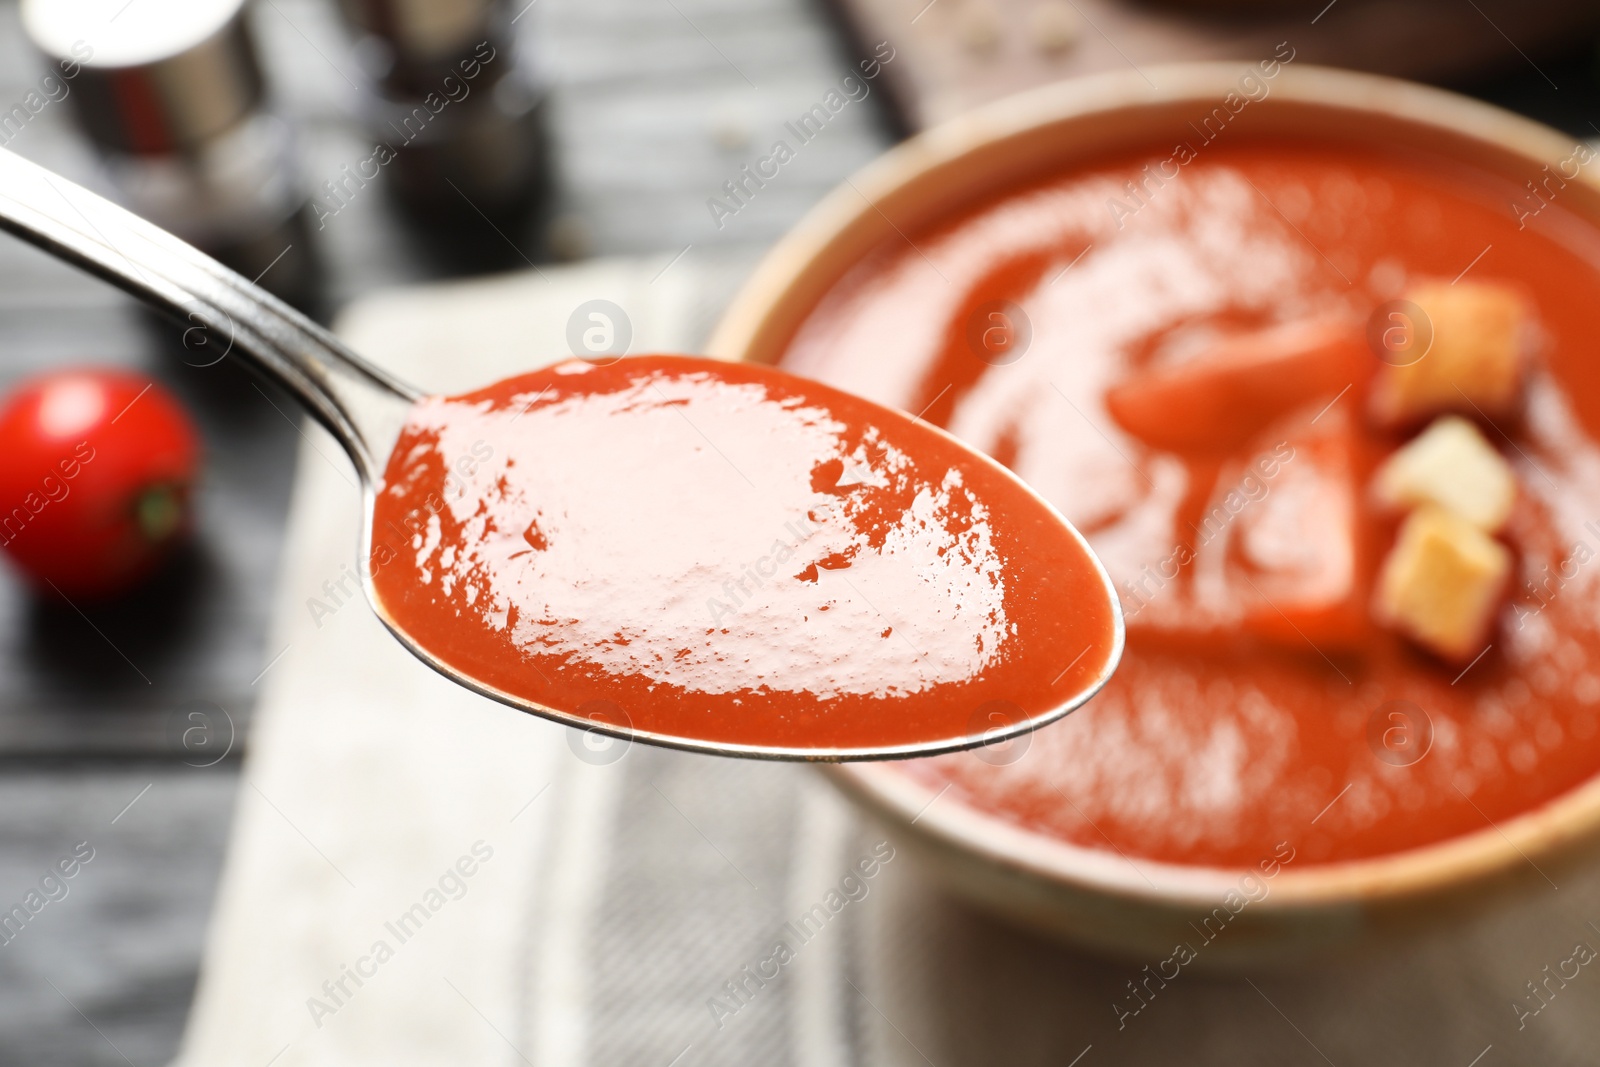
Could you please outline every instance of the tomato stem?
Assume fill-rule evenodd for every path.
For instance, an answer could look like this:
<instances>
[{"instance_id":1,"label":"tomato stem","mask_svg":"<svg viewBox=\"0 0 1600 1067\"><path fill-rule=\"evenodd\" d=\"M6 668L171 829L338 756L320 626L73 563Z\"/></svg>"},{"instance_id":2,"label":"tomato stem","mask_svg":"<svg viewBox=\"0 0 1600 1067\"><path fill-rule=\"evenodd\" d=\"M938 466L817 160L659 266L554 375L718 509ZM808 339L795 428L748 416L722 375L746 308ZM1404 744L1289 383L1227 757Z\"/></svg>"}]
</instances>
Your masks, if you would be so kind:
<instances>
[{"instance_id":1,"label":"tomato stem","mask_svg":"<svg viewBox=\"0 0 1600 1067\"><path fill-rule=\"evenodd\" d=\"M170 484L162 484L147 488L139 497L136 504L136 518L141 531L149 542L158 543L166 540L173 535L183 521L184 512L182 487Z\"/></svg>"}]
</instances>

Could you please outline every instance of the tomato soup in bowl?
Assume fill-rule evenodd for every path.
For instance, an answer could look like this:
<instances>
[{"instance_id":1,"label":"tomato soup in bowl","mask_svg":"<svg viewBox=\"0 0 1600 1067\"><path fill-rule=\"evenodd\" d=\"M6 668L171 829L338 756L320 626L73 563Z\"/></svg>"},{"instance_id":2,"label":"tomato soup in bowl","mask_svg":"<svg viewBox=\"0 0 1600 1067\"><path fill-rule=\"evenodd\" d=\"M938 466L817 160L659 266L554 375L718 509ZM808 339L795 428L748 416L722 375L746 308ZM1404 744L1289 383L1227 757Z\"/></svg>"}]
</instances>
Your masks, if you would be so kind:
<instances>
[{"instance_id":1,"label":"tomato soup in bowl","mask_svg":"<svg viewBox=\"0 0 1600 1067\"><path fill-rule=\"evenodd\" d=\"M1442 92L1363 75L1291 67L1280 57L1259 63L1166 68L1157 75L1067 83L998 104L912 140L827 201L774 252L723 321L713 351L773 363L934 421L1010 466L1082 530L1118 585L1128 626L1124 664L1099 697L1064 721L1002 746L933 759L830 771L848 791L891 822L961 890L1039 925L1111 950L1166 951L1180 932L1211 963L1295 954L1478 902L1489 885L1551 886L1600 819L1600 522L1600 371L1588 347L1600 324L1600 200L1585 171L1594 154L1545 128Z\"/></svg>"}]
</instances>

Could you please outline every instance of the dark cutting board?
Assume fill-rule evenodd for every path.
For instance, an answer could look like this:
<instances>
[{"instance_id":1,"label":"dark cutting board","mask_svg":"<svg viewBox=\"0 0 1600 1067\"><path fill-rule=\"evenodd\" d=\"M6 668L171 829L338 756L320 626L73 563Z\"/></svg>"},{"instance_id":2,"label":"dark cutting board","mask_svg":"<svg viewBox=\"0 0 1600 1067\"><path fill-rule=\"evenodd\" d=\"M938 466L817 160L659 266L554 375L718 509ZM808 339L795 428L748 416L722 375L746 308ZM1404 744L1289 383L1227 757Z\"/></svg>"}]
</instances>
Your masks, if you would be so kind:
<instances>
[{"instance_id":1,"label":"dark cutting board","mask_svg":"<svg viewBox=\"0 0 1600 1067\"><path fill-rule=\"evenodd\" d=\"M1106 0L909 0L830 0L863 56L871 56L881 41L894 47L894 59L883 68L883 83L906 130L911 133L978 104L1058 79L1119 69L1144 72L1162 63L1190 60L1259 60L1292 50L1295 63L1349 67L1433 82L1447 82L1520 69L1557 87L1537 57L1593 36L1600 27L1600 6L1563 0L1345 0L1249 4L1171 3L1161 6Z\"/></svg>"}]
</instances>

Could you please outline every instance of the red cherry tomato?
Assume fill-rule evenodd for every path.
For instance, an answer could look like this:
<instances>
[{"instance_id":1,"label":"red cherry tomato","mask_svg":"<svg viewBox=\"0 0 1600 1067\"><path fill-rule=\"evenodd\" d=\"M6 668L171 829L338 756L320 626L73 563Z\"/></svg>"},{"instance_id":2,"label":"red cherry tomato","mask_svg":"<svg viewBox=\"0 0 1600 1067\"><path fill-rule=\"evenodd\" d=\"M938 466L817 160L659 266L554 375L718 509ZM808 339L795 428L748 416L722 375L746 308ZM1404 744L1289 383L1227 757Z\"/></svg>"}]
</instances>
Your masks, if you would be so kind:
<instances>
[{"instance_id":1,"label":"red cherry tomato","mask_svg":"<svg viewBox=\"0 0 1600 1067\"><path fill-rule=\"evenodd\" d=\"M85 369L46 374L21 383L0 406L0 548L44 590L53 587L68 596L104 596L125 590L144 577L191 528L190 499L199 460L199 438L186 412L166 390L141 375L117 370Z\"/></svg>"}]
</instances>

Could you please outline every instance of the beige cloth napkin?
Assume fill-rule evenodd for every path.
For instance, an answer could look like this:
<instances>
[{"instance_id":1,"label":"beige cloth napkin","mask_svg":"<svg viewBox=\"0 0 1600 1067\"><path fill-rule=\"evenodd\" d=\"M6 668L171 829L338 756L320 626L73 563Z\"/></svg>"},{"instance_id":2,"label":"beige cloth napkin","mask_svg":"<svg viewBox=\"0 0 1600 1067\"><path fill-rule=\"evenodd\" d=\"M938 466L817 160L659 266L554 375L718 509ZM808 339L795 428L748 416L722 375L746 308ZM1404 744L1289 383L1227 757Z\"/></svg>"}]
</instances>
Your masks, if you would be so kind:
<instances>
[{"instance_id":1,"label":"beige cloth napkin","mask_svg":"<svg viewBox=\"0 0 1600 1067\"><path fill-rule=\"evenodd\" d=\"M620 774L577 757L565 730L476 697L433 674L392 640L367 608L354 579L360 499L352 469L328 434L308 422L300 458L270 652L276 657L264 677L230 848L181 1064L252 1067L328 1064L495 1063L505 1061L533 982L551 1003L581 1003L572 959L596 901L589 889L605 861ZM343 316L338 330L354 347L428 390L462 390L569 355L566 324L575 307L594 299L610 300L631 318L634 351L690 349L696 343L702 271L663 259L593 264L391 293L360 301ZM563 1061L577 1036L577 1010L552 1012L528 1058ZM530 932L542 942L540 966L526 967ZM553 819L558 794L567 796L562 823Z\"/></svg>"}]
</instances>

